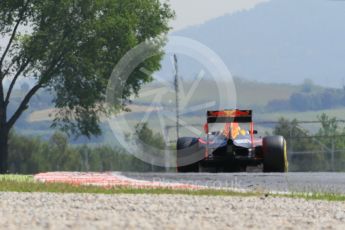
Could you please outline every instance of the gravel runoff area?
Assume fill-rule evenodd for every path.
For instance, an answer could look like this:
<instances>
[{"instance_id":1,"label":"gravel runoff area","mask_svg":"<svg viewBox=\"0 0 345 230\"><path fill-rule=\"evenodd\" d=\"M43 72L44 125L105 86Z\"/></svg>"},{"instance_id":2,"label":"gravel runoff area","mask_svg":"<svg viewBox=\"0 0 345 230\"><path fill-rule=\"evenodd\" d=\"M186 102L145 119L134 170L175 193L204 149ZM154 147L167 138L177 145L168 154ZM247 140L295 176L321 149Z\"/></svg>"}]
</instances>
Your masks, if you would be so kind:
<instances>
[{"instance_id":1,"label":"gravel runoff area","mask_svg":"<svg viewBox=\"0 0 345 230\"><path fill-rule=\"evenodd\" d=\"M308 201L301 199L278 198L268 197L239 197L167 195L109 195L87 194L13 193L0 193L0 229L293 229L345 229L345 204L338 202L316 201Z\"/></svg>"}]
</instances>

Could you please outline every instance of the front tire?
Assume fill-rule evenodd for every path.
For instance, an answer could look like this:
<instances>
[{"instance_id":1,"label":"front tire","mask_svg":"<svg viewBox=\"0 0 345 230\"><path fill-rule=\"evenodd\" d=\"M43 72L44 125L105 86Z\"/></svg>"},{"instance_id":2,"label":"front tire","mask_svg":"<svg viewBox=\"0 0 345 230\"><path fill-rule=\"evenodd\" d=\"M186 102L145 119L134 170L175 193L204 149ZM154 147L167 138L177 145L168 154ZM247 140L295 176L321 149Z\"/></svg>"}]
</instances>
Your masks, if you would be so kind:
<instances>
[{"instance_id":1,"label":"front tire","mask_svg":"<svg viewBox=\"0 0 345 230\"><path fill-rule=\"evenodd\" d=\"M267 173L279 172L280 173L288 172L288 165L287 152L286 143L285 139L281 136L272 136L270 137L265 137L263 140L263 150L264 156L263 171Z\"/></svg>"}]
</instances>

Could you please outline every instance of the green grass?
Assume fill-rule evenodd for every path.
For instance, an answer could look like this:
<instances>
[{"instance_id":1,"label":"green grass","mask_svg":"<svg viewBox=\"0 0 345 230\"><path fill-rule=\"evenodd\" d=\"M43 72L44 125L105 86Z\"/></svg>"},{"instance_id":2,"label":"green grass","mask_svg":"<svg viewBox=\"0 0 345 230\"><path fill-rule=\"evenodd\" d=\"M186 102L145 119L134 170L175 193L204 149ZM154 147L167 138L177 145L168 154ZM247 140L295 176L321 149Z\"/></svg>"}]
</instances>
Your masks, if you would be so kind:
<instances>
[{"instance_id":1,"label":"green grass","mask_svg":"<svg viewBox=\"0 0 345 230\"><path fill-rule=\"evenodd\" d=\"M312 193L308 194L296 193L292 193L294 194L286 195L279 195L276 197L281 197L292 198L296 199L296 198L308 200L314 200L329 201L344 202L345 200L345 195L341 194L333 193Z\"/></svg>"},{"instance_id":2,"label":"green grass","mask_svg":"<svg viewBox=\"0 0 345 230\"><path fill-rule=\"evenodd\" d=\"M61 193L84 193L107 194L150 194L159 195L163 194L178 195L188 195L221 196L256 196L258 193L243 193L230 191L210 189L196 190L168 189L170 188L146 188L140 189L124 187L116 187L106 188L94 186L79 186L67 184L59 183L41 183L35 182L32 176L23 176L8 175L4 176L0 176L0 192L38 192Z\"/></svg>"},{"instance_id":3,"label":"green grass","mask_svg":"<svg viewBox=\"0 0 345 230\"><path fill-rule=\"evenodd\" d=\"M217 189L187 190L163 188L156 189L158 188L149 189L151 188L140 189L124 187L109 188L105 188L93 186L79 186L57 183L47 183L49 184L35 182L32 176L4 175L6 176L0 176L0 192L25 192L30 193L37 192L60 193L79 193L108 194L112 195L121 194L133 194L172 195L182 195L205 196L223 196L246 197L259 197L268 196L280 198L287 198L311 200L316 200L345 202L345 194L327 193L294 193L286 195L282 195L270 194L262 192L252 191L254 192L239 192Z\"/></svg>"},{"instance_id":4,"label":"green grass","mask_svg":"<svg viewBox=\"0 0 345 230\"><path fill-rule=\"evenodd\" d=\"M0 180L1 182L5 182L22 183L34 183L34 177L30 175L0 175Z\"/></svg>"}]
</instances>

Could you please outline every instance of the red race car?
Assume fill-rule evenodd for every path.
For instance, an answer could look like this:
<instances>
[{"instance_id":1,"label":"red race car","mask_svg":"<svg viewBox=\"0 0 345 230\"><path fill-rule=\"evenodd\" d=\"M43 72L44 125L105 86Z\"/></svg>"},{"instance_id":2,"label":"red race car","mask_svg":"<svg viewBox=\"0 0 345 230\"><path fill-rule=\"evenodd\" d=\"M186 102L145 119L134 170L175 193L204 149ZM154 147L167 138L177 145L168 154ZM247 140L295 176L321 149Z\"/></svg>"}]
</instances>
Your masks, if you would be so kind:
<instances>
[{"instance_id":1,"label":"red race car","mask_svg":"<svg viewBox=\"0 0 345 230\"><path fill-rule=\"evenodd\" d=\"M205 137L185 137L177 139L177 166L178 172L237 172L246 171L247 166L256 166L263 165L263 172L288 172L288 166L286 140L281 136L256 137L257 132L254 128L251 110L225 110L221 111L207 111L207 122L204 127L205 133Z\"/></svg>"}]
</instances>

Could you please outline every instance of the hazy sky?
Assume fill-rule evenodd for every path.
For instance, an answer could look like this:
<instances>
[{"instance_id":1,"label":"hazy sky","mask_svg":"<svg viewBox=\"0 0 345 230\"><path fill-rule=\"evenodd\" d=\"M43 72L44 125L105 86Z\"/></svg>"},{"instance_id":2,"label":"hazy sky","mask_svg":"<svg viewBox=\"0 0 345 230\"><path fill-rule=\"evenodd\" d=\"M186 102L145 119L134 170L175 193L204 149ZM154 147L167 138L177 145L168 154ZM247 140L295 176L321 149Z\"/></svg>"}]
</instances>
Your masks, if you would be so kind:
<instances>
[{"instance_id":1,"label":"hazy sky","mask_svg":"<svg viewBox=\"0 0 345 230\"><path fill-rule=\"evenodd\" d=\"M226 14L233 13L238 11L250 9L254 7L258 4L262 2L266 2L270 0L170 0L170 4L175 11L177 16L175 21L171 23L175 31L189 26L201 24L213 18L216 18ZM162 0L160 1L166 1Z\"/></svg>"},{"instance_id":2,"label":"hazy sky","mask_svg":"<svg viewBox=\"0 0 345 230\"><path fill-rule=\"evenodd\" d=\"M226 14L232 13L253 8L258 4L262 2L266 2L271 0L161 0L162 2L169 1L172 7L176 13L176 18L171 24L175 31L190 26L201 24L213 18L216 18ZM3 46L6 41L2 39L0 41L0 45Z\"/></svg>"}]
</instances>

